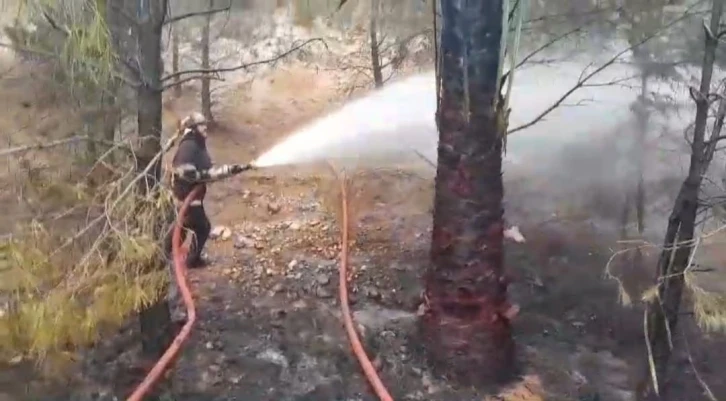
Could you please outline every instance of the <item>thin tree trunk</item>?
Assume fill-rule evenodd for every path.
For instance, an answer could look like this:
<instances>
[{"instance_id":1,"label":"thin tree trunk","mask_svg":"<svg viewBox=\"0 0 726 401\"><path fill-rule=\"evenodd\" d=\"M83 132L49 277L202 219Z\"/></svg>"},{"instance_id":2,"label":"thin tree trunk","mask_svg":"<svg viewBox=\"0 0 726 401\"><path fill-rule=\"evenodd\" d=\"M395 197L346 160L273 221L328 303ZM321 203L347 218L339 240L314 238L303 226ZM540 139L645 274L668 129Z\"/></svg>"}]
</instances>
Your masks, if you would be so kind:
<instances>
[{"instance_id":1,"label":"thin tree trunk","mask_svg":"<svg viewBox=\"0 0 726 401\"><path fill-rule=\"evenodd\" d=\"M639 241L643 239L645 227L645 207L646 197L644 181L645 169L646 142L649 120L649 105L647 96L648 90L648 84L650 76L646 63L641 76L641 93L638 98L635 110L636 120L636 131L635 142L632 151L632 160L635 160L635 166L632 187L628 188L628 192L632 191L633 195L626 196L626 211L624 217L624 223L626 228L629 221L630 200L632 199L635 212L637 234ZM634 271L642 268L643 258L642 248L636 248L631 259L629 268ZM623 240L627 239L627 228L624 229Z\"/></svg>"},{"instance_id":2,"label":"thin tree trunk","mask_svg":"<svg viewBox=\"0 0 726 401\"><path fill-rule=\"evenodd\" d=\"M507 283L503 269L503 203L502 156L504 127L495 106L499 96L497 76L502 25L502 0L459 1L441 2L442 18L440 49L442 60L440 73L442 86L437 115L439 132L438 163L435 190L431 261L426 277L426 307L421 323L422 335L434 368L467 384L483 385L507 380L513 376L515 348L510 323L514 308L506 300Z\"/></svg>"},{"instance_id":3,"label":"thin tree trunk","mask_svg":"<svg viewBox=\"0 0 726 401\"><path fill-rule=\"evenodd\" d=\"M137 119L139 136L147 139L143 140L137 159L137 170L140 174L161 150L162 116L162 105L161 78L163 67L161 54L162 46L162 24L166 10L166 0L140 3L146 5L146 9L139 10L141 16L138 22L138 44L140 67L146 83L138 88L138 110ZM173 335L169 307L163 295L151 306L141 311L140 320L143 353L149 358L159 358L171 343ZM143 193L153 192L161 177L161 160L158 160L140 185ZM160 254L159 262L160 266L153 266L154 269L165 267ZM159 232L159 239L164 233Z\"/></svg>"},{"instance_id":4,"label":"thin tree trunk","mask_svg":"<svg viewBox=\"0 0 726 401\"><path fill-rule=\"evenodd\" d=\"M637 117L638 131L636 137L636 163L637 179L635 189L635 203L637 227L638 235L642 238L645 228L645 205L646 197L644 184L645 164L645 147L649 122L649 107L647 95L648 91L649 74L646 70L641 76L641 94L639 98L640 107L638 109Z\"/></svg>"},{"instance_id":5,"label":"thin tree trunk","mask_svg":"<svg viewBox=\"0 0 726 401\"><path fill-rule=\"evenodd\" d=\"M705 134L710 102L706 98L710 91L718 40L706 32L705 48L699 93L694 97L696 102L696 114L689 170L680 190L669 218L668 225L657 267L658 297L647 304L647 342L651 351L647 357L652 363L654 379L649 368L639 388L639 399L644 400L658 399L666 389L665 383L668 379L668 365L673 345L671 333L675 333L684 285L684 271L687 267L692 249L698 206L698 197L704 174L712 158L716 143L706 143ZM717 32L723 10L723 0L714 0L711 13L710 32ZM723 115L719 115L716 124L723 120ZM712 136L719 135L719 132L713 132ZM721 125L714 125L720 130Z\"/></svg>"},{"instance_id":6,"label":"thin tree trunk","mask_svg":"<svg viewBox=\"0 0 726 401\"><path fill-rule=\"evenodd\" d=\"M178 75L179 69L179 45L178 30L172 24L171 31L172 60L172 73L174 77L173 79L174 83L173 88L173 96L177 98L181 97L182 93L182 87L180 81L181 77L182 76Z\"/></svg>"},{"instance_id":7,"label":"thin tree trunk","mask_svg":"<svg viewBox=\"0 0 726 401\"><path fill-rule=\"evenodd\" d=\"M209 76L205 75L201 80L201 102L202 112L209 122L213 121L211 94L211 80ZM210 12L205 18L205 23L202 30L201 41L202 39L202 69L206 70L210 70L210 32L212 15ZM214 0L208 0L208 9L214 9Z\"/></svg>"},{"instance_id":8,"label":"thin tree trunk","mask_svg":"<svg viewBox=\"0 0 726 401\"><path fill-rule=\"evenodd\" d=\"M383 81L381 63L379 51L379 45L377 32L378 28L378 22L380 7L380 0L371 0L371 5L369 25L370 49L373 74L375 87L379 88L383 86Z\"/></svg>"},{"instance_id":9,"label":"thin tree trunk","mask_svg":"<svg viewBox=\"0 0 726 401\"><path fill-rule=\"evenodd\" d=\"M114 83L114 88L110 90L111 94L104 95L102 100L103 106L103 118L102 125L103 139L109 143L114 143L116 138L116 131L118 124L120 112L116 104L116 97L118 93L117 87ZM112 163L115 161L113 152L107 156L107 161ZM108 150L111 145L104 147Z\"/></svg>"}]
</instances>

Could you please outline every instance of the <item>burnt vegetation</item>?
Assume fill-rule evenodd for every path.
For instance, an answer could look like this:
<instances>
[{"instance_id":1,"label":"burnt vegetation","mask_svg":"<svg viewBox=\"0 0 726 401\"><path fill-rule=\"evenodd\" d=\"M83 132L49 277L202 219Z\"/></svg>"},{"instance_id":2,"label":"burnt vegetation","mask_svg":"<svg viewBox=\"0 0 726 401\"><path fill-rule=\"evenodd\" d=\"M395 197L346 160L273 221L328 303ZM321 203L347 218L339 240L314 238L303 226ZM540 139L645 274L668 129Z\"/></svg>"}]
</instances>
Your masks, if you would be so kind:
<instances>
[{"instance_id":1,"label":"burnt vegetation","mask_svg":"<svg viewBox=\"0 0 726 401\"><path fill-rule=\"evenodd\" d=\"M268 112L255 104L259 88L276 85L267 73L296 67L327 78L336 96L314 102L331 104L383 88L398 77L434 70L438 132L437 160L425 160L434 182L417 185L427 198L428 257L416 261L416 328L393 332L408 341L398 347L422 352L401 365L415 365L415 376L441 378L437 397L507 395L501 388L529 388L533 376L574 391L541 390L559 399L584 399L587 387L600 382L571 368L564 378L544 369L545 337L565 336L594 322L555 323L539 331L539 321L566 318L527 310L550 292L537 269L552 270L554 254L565 248L580 263L587 235L569 231L566 218L601 231L592 242L609 254L596 267L563 279L557 271L551 282L597 281L625 316L637 316L637 335L618 337L612 311L600 333L560 340L578 356L593 348L593 338L637 343L616 357L635 365L626 375L635 379L622 391L640 400L726 398L725 388L695 367L703 363L690 350L708 351L706 335L718 338L726 327L724 241L726 171L723 156L726 116L724 1L548 2L519 0L270 2L211 0L21 0L3 10L0 89L7 99L0 131L7 146L0 150L7 167L0 176L0 368L43 379L44 384L89 369L80 365L109 343L118 344L119 330L134 332L133 341L123 344L106 360L121 361L123 353L138 346L132 383L113 383L116 398L127 396L135 383L171 344L175 332L167 299L170 275L160 241L176 219L165 163L179 133L179 121L191 101L210 122L211 130L236 135L251 146L268 145L277 131L253 144L254 118L235 122L232 107ZM506 159L513 143L567 110L600 107L589 99L569 103L580 91L628 87L628 122L594 138L580 156L545 140L523 183L509 178ZM527 108L529 93L516 94L519 79L526 80L529 68L590 64L543 107L513 121L518 108ZM372 255L362 204L384 204L365 188L353 192L356 252ZM381 354L373 361L398 399L418 399L425 393L395 391L396 384L409 390L408 373ZM510 216L540 240L509 246L505 234ZM234 252L262 252L266 245L249 238L234 238ZM280 379L291 375L289 365L299 366L308 355L283 363L267 350L257 353L281 366ZM172 372L155 390L158 399L176 394ZM332 221L342 219L337 190L325 214ZM248 310L236 311L260 326L270 322ZM379 173L351 175L353 182L376 182ZM382 350L384 341L367 329L368 345ZM365 296L383 303L391 294L368 289ZM278 85L289 88L316 86L299 80ZM296 115L294 125L327 109ZM267 203L265 215L277 215L283 207ZM608 70L627 68L628 76L607 76ZM582 127L582 137L609 118ZM273 109L277 120L286 120L288 109ZM351 398L360 387L341 385ZM255 185L277 179L255 175ZM315 221L314 227L334 227L334 223ZM331 280L315 276L318 289ZM265 295L239 296L250 303ZM289 269L306 264L297 261L283 263ZM226 91L245 88L237 99ZM541 228L558 218L556 230ZM628 283L628 273L637 272L641 277ZM688 378L679 373L687 360ZM209 340L203 349L221 348ZM324 254L334 260L338 247Z\"/></svg>"}]
</instances>

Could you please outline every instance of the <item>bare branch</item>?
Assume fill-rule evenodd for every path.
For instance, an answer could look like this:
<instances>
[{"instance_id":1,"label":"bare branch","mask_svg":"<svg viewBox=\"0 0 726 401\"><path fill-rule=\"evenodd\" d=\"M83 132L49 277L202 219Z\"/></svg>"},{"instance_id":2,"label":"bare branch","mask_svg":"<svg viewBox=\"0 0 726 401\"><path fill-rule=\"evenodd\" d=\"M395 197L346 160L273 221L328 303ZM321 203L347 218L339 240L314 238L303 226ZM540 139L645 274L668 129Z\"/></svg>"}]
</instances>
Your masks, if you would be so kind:
<instances>
[{"instance_id":1,"label":"bare branch","mask_svg":"<svg viewBox=\"0 0 726 401\"><path fill-rule=\"evenodd\" d=\"M694 375L702 388L704 395L706 395L709 401L718 401L717 397L714 394L710 387L703 378L698 370L695 365L690 348L690 345L688 340L688 336L685 330L681 327L682 336L684 343L686 354L692 369Z\"/></svg>"},{"instance_id":2,"label":"bare branch","mask_svg":"<svg viewBox=\"0 0 726 401\"><path fill-rule=\"evenodd\" d=\"M624 87L633 87L633 85L627 85L623 83L633 80L638 75L630 75L625 77L611 80L606 82L586 83L581 86L584 87L601 87L618 85Z\"/></svg>"},{"instance_id":3,"label":"bare branch","mask_svg":"<svg viewBox=\"0 0 726 401\"><path fill-rule=\"evenodd\" d=\"M340 1L335 11L337 12L341 10L343 6L347 3L347 0L340 0Z\"/></svg>"},{"instance_id":4,"label":"bare branch","mask_svg":"<svg viewBox=\"0 0 726 401\"><path fill-rule=\"evenodd\" d=\"M577 27L554 38L548 42L538 48L522 59L515 67L515 69L521 67L532 59L536 55L541 52L545 50L556 43L578 32L582 31L582 27Z\"/></svg>"},{"instance_id":5,"label":"bare branch","mask_svg":"<svg viewBox=\"0 0 726 401\"><path fill-rule=\"evenodd\" d=\"M604 7L606 8L597 7L587 10L583 12L570 12L558 14L550 14L524 21L525 24L529 24L538 23L548 22L555 19L571 19L584 17L589 16L595 16L600 15L606 13L615 13L621 11L622 7L616 6L618 7Z\"/></svg>"},{"instance_id":6,"label":"bare branch","mask_svg":"<svg viewBox=\"0 0 726 401\"><path fill-rule=\"evenodd\" d=\"M151 169L155 167L157 162L174 146L178 138L178 131L177 134L168 140L161 149L149 162L141 173L137 174L112 203L108 207L105 213L95 218L91 221L82 229L65 241L48 256L51 257L74 243L97 225L107 219L108 214L116 208L120 203L124 199L131 193L136 186L138 182L147 177Z\"/></svg>"},{"instance_id":7,"label":"bare branch","mask_svg":"<svg viewBox=\"0 0 726 401\"><path fill-rule=\"evenodd\" d=\"M8 156L13 154L27 152L27 151L48 149L63 145L82 141L102 143L111 146L117 146L116 143L109 141L101 140L87 136L73 136L71 137L65 138L45 143L18 146L4 149L0 149L0 156Z\"/></svg>"},{"instance_id":8,"label":"bare branch","mask_svg":"<svg viewBox=\"0 0 726 401\"><path fill-rule=\"evenodd\" d=\"M55 19L50 16L46 11L42 11L42 13L46 21L50 24L52 28L63 33L67 36L68 36L72 33L70 31L66 26L62 26L55 21Z\"/></svg>"},{"instance_id":9,"label":"bare branch","mask_svg":"<svg viewBox=\"0 0 726 401\"><path fill-rule=\"evenodd\" d=\"M202 11L186 13L172 18L167 19L164 21L164 25L171 24L186 19L199 16L204 16L229 11L232 6L231 0L226 7L219 8L206 10Z\"/></svg>"},{"instance_id":10,"label":"bare branch","mask_svg":"<svg viewBox=\"0 0 726 401\"><path fill-rule=\"evenodd\" d=\"M267 59L261 60L232 67L227 67L211 69L197 69L181 71L170 74L162 78L162 82L168 81L183 75L196 74L196 75L205 74L217 74L227 72L232 72L244 69L258 65L273 63L282 59L313 42L321 42L328 49L327 45L324 39L320 38L314 38L305 41L274 57Z\"/></svg>"},{"instance_id":11,"label":"bare branch","mask_svg":"<svg viewBox=\"0 0 726 401\"><path fill-rule=\"evenodd\" d=\"M436 163L425 156L420 152L419 151L414 149L413 152L420 158L430 166L435 169L437 168L437 164Z\"/></svg>"},{"instance_id":12,"label":"bare branch","mask_svg":"<svg viewBox=\"0 0 726 401\"><path fill-rule=\"evenodd\" d=\"M508 135L512 134L530 127L543 120L548 115L560 106L571 94L585 86L588 81L601 72L615 63L621 57L627 53L640 46L678 23L691 16L687 11L684 14L658 29L652 34L647 36L641 40L626 48L617 53L617 54L590 73L585 75L579 79L577 83L564 94L553 104L539 114L530 121L512 129L507 132ZM695 4L688 9L692 9L699 4Z\"/></svg>"},{"instance_id":13,"label":"bare branch","mask_svg":"<svg viewBox=\"0 0 726 401\"><path fill-rule=\"evenodd\" d=\"M164 91L176 86L182 85L189 82L204 79L208 79L216 81L224 82L225 79L215 76L209 76L212 74L198 74L200 75L195 75L183 78L168 84L162 86L161 90Z\"/></svg>"}]
</instances>

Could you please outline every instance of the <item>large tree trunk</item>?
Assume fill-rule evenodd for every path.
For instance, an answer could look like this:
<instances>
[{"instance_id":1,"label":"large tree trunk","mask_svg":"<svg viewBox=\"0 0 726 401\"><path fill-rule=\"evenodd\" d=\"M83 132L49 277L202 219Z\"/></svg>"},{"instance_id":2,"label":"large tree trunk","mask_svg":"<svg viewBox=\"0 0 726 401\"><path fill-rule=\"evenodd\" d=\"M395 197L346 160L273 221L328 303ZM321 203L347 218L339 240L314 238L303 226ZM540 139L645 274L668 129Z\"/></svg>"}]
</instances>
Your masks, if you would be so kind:
<instances>
[{"instance_id":1,"label":"large tree trunk","mask_svg":"<svg viewBox=\"0 0 726 401\"><path fill-rule=\"evenodd\" d=\"M469 384L485 384L505 381L513 375L515 350L509 318L511 307L506 298L507 283L503 270L503 208L502 153L504 128L495 106L499 95L497 76L502 28L502 0L463 1L452 0L441 3L442 17L440 52L442 59L440 77L442 86L437 115L439 132L438 165L436 178L431 256L432 264L426 275L426 308L421 324L423 337L433 365L443 373Z\"/></svg>"},{"instance_id":2,"label":"large tree trunk","mask_svg":"<svg viewBox=\"0 0 726 401\"><path fill-rule=\"evenodd\" d=\"M166 0L140 3L147 6L139 11L138 32L138 45L140 69L145 81L138 89L138 110L137 119L139 135L143 139L137 159L137 170L140 174L161 150L162 118L162 105L161 78L163 67L161 55L162 45L162 26L166 10ZM170 344L173 336L169 307L163 295L152 305L141 312L140 319L143 352L147 357L159 358ZM162 164L159 157L145 178L141 180L142 192L152 192L160 181ZM163 268L163 262L153 268ZM161 231L158 238L163 238Z\"/></svg>"},{"instance_id":3,"label":"large tree trunk","mask_svg":"<svg viewBox=\"0 0 726 401\"><path fill-rule=\"evenodd\" d=\"M375 87L379 88L383 86L383 81L378 38L377 32L378 28L378 22L380 7L380 0L371 0L371 5L369 25L369 31L370 47L372 68Z\"/></svg>"},{"instance_id":4,"label":"large tree trunk","mask_svg":"<svg viewBox=\"0 0 726 401\"><path fill-rule=\"evenodd\" d=\"M205 22L203 26L201 38L202 44L202 53L201 57L202 61L202 69L206 70L210 70L210 32L212 15L210 12L205 18ZM213 121L211 94L211 78L206 74L201 80L201 104L202 112L208 121ZM214 8L214 0L208 0L208 7L210 11Z\"/></svg>"},{"instance_id":5,"label":"large tree trunk","mask_svg":"<svg viewBox=\"0 0 726 401\"><path fill-rule=\"evenodd\" d=\"M668 363L673 350L672 336L676 329L684 286L684 272L688 265L691 254L698 210L698 197L703 178L715 150L715 142L706 143L705 135L710 103L706 97L710 92L711 83L718 40L706 32L705 48L699 93L694 96L696 104L696 113L689 170L680 190L669 218L667 229L657 267L657 275L658 295L647 303L647 340L649 351L647 357L652 363L653 370L648 369L643 380L639 386L638 397L642 400L658 399L663 394L668 376ZM718 32L724 0L714 0L711 16L710 32ZM720 113L716 122L723 121L723 107L719 107ZM716 125L712 137L720 135L720 126Z\"/></svg>"}]
</instances>

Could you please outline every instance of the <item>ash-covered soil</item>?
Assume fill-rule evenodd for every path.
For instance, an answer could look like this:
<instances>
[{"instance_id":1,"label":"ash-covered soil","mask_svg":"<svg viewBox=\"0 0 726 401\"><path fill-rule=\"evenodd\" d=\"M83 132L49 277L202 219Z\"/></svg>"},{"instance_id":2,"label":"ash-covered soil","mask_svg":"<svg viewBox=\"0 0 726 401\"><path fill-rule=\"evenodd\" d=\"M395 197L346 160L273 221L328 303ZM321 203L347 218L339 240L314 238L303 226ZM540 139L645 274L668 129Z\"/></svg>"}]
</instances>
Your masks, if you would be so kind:
<instances>
[{"instance_id":1,"label":"ash-covered soil","mask_svg":"<svg viewBox=\"0 0 726 401\"><path fill-rule=\"evenodd\" d=\"M523 377L497 394L484 394L437 377L428 367L417 336L417 313L420 304L421 276L427 267L432 188L430 181L410 172L386 170L358 174L353 182L353 252L350 282L355 318L369 354L395 400L596 400L609 401L634 400L635 381L645 369L641 310L637 303L629 309L619 304L616 283L603 277L603 270L613 253L616 236L588 220L531 207L551 201L542 190L534 198L528 182L507 188L507 218L520 226L527 243L507 245L507 268L513 279L509 296L522 307L514 328ZM343 328L338 301L339 210L335 184L326 169L280 169L256 172L213 186L209 195L209 212L221 235L208 244L214 264L207 269L190 273L199 313L199 322L163 389L165 399L194 401L261 400L289 401L376 400L350 349ZM305 93L280 92L280 82L316 82L314 74L284 69L277 78L259 84L269 96L250 105L246 89L226 103L220 116L221 128L211 134L210 147L218 163L249 160L299 123L326 110L334 100L334 93L327 85L311 85ZM62 387L31 379L31 368L24 362L0 370L0 401L37 400L122 400L150 367L138 358L138 337L134 323L123 330L106 338L96 348L85 353ZM706 400L695 371L717 396L726 396L726 389L716 371L726 356L724 337L701 335L686 312L682 318L688 348L681 346L673 362L673 400ZM653 276L648 268L620 268L619 275L632 289L646 286ZM180 116L196 105L188 96L171 107Z\"/></svg>"}]
</instances>

